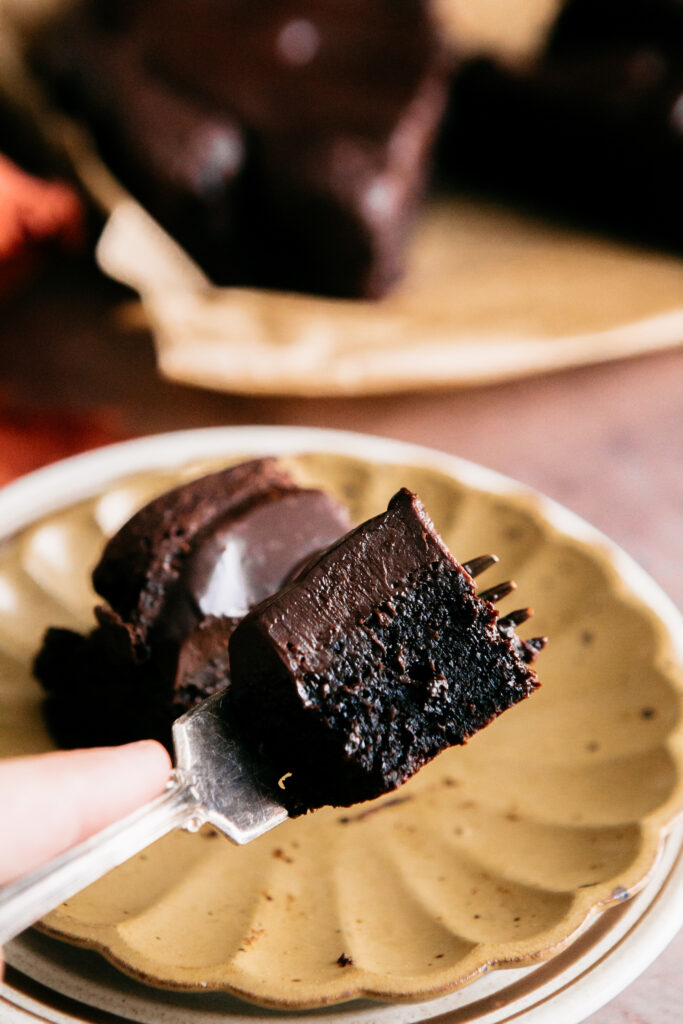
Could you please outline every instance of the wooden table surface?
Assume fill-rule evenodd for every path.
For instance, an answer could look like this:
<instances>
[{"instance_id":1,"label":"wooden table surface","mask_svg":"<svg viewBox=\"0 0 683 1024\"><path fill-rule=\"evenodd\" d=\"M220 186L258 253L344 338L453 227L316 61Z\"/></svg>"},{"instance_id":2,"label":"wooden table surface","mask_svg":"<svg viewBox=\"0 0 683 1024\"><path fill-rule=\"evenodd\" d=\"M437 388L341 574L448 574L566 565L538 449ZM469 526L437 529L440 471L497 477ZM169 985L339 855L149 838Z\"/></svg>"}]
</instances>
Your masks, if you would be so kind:
<instances>
[{"instance_id":1,"label":"wooden table surface","mask_svg":"<svg viewBox=\"0 0 683 1024\"><path fill-rule=\"evenodd\" d=\"M680 454L683 418L683 359L675 352L483 388L396 397L323 400L243 398L167 384L156 376L151 340L145 332L125 329L117 312L127 295L85 266L53 272L0 308L0 439L1 471L24 471L41 461L99 441L191 427L240 424L306 425L357 430L433 446L497 469L550 495L602 529L636 559L680 605L683 601L681 566L683 492ZM651 968L616 999L590 1018L590 1024L678 1024L683 1018L683 932Z\"/></svg>"}]
</instances>

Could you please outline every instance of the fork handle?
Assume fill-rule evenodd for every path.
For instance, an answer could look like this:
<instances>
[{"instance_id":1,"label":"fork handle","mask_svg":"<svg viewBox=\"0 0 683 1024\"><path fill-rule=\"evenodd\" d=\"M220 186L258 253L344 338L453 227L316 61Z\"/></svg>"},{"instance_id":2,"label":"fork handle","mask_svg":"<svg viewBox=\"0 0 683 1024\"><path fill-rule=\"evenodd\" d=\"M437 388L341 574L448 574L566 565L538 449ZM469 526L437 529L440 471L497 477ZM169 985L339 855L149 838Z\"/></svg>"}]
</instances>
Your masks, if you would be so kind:
<instances>
[{"instance_id":1,"label":"fork handle","mask_svg":"<svg viewBox=\"0 0 683 1024\"><path fill-rule=\"evenodd\" d=\"M188 827L194 830L203 824L198 796L189 783L177 772L173 772L167 790L154 800L16 882L0 890L0 947L54 908L176 827Z\"/></svg>"}]
</instances>

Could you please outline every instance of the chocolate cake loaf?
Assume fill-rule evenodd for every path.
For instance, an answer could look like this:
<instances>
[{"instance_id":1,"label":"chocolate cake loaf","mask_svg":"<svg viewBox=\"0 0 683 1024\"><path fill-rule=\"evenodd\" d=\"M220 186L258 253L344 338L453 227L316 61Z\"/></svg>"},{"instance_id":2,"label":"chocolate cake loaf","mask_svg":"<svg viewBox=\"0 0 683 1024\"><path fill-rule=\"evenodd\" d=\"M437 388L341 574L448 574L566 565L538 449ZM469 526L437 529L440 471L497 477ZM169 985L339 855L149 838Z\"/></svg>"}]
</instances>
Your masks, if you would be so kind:
<instances>
[{"instance_id":1,"label":"chocolate cake loaf","mask_svg":"<svg viewBox=\"0 0 683 1024\"><path fill-rule=\"evenodd\" d=\"M35 663L35 674L47 691L46 712L51 731L62 746L87 746L121 742L151 736L169 745L172 720L199 700L227 684L229 678L228 639L236 624L249 608L278 589L291 572L313 554L343 534L349 527L347 511L322 491L300 489L274 459L258 459L209 475L162 495L140 510L108 543L92 577L96 592L109 603L95 609L98 626L86 637L65 629L49 629Z\"/></svg>"},{"instance_id":2,"label":"chocolate cake loaf","mask_svg":"<svg viewBox=\"0 0 683 1024\"><path fill-rule=\"evenodd\" d=\"M218 283L251 284L349 297L382 295L401 274L406 238L429 172L430 151L445 103L447 58L433 21L429 0L193 0L189 17L187 0L129 0L119 3L84 3L38 52L38 64L60 91L65 105L88 120L109 164Z\"/></svg>"},{"instance_id":3,"label":"chocolate cake loaf","mask_svg":"<svg viewBox=\"0 0 683 1024\"><path fill-rule=\"evenodd\" d=\"M373 798L396 788L445 747L462 743L507 709L532 693L540 683L529 664L546 641L521 641L513 627L530 614L527 609L500 620L490 599L498 599L511 588L507 584L477 597L471 575L486 564L459 566L437 533L418 498L405 489L392 497L388 511L366 522L334 544L283 589L254 608L235 629L229 643L231 669L230 714L271 765L273 784L280 779L278 794L292 817L325 804L346 805Z\"/></svg>"},{"instance_id":4,"label":"chocolate cake loaf","mask_svg":"<svg viewBox=\"0 0 683 1024\"><path fill-rule=\"evenodd\" d=\"M440 142L440 164L446 180L478 189L485 188L542 209L641 240L678 249L683 247L683 205L680 200L680 184L683 179L683 4L674 0L566 0L542 52L533 60L513 62L486 56L467 64L453 82L446 124Z\"/></svg>"}]
</instances>

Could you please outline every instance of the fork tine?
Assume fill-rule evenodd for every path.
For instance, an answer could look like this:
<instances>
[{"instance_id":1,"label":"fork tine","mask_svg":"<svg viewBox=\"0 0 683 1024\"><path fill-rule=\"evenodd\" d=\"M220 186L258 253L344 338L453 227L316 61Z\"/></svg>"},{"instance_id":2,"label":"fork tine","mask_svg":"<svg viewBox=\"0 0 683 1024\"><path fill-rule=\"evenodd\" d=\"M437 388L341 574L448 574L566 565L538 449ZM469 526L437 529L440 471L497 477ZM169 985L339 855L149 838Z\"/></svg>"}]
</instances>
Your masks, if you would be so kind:
<instances>
[{"instance_id":1,"label":"fork tine","mask_svg":"<svg viewBox=\"0 0 683 1024\"><path fill-rule=\"evenodd\" d=\"M462 563L462 566L469 575L474 578L476 577L499 561L498 555L490 554L486 554Z\"/></svg>"},{"instance_id":2,"label":"fork tine","mask_svg":"<svg viewBox=\"0 0 683 1024\"><path fill-rule=\"evenodd\" d=\"M477 595L482 599L493 603L501 600L515 590L517 587L516 581L510 580L496 585L482 592Z\"/></svg>"},{"instance_id":3,"label":"fork tine","mask_svg":"<svg viewBox=\"0 0 683 1024\"><path fill-rule=\"evenodd\" d=\"M514 610L504 617L499 619L497 624L499 631L504 634L512 632L516 626L520 625L529 619L533 614L533 610L528 607Z\"/></svg>"}]
</instances>

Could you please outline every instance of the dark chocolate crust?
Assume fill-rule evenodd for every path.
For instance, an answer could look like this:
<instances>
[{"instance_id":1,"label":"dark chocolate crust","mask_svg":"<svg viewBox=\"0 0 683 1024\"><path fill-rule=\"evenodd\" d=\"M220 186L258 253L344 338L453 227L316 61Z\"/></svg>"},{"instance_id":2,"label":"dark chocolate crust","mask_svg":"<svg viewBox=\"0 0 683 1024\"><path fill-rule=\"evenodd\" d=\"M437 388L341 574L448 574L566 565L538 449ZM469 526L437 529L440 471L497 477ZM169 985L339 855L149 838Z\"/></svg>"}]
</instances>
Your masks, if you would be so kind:
<instances>
[{"instance_id":1,"label":"dark chocolate crust","mask_svg":"<svg viewBox=\"0 0 683 1024\"><path fill-rule=\"evenodd\" d=\"M239 620L253 604L279 588L296 566L349 529L348 513L324 492L300 489L273 459L260 459L192 481L161 496L140 510L108 543L93 575L95 588L109 603L95 608L98 626L86 637L61 628L48 630L33 670L47 692L46 715L53 735L62 746L84 746L124 742L152 736L170 746L172 721L199 700L229 683L228 638Z\"/></svg>"},{"instance_id":2,"label":"dark chocolate crust","mask_svg":"<svg viewBox=\"0 0 683 1024\"><path fill-rule=\"evenodd\" d=\"M292 816L326 804L345 806L393 790L446 747L463 742L505 710L532 693L540 683L528 665L537 649L520 645L511 628L498 630L495 606L476 595L472 578L448 551L416 496L403 489L392 499L387 512L368 521L337 542L290 584L252 610L237 627L228 643L232 669L231 714L271 764L273 782L291 772L279 794Z\"/></svg>"}]
</instances>

